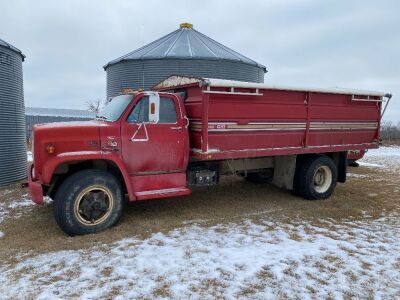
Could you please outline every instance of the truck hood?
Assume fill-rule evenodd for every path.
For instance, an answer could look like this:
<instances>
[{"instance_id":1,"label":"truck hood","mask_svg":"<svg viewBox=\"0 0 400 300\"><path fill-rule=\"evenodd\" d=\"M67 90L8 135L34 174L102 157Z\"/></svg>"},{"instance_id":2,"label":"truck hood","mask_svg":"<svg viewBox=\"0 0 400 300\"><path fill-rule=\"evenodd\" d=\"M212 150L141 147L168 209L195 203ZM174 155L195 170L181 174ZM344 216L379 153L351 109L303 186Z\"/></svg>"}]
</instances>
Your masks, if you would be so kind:
<instances>
[{"instance_id":1,"label":"truck hood","mask_svg":"<svg viewBox=\"0 0 400 300\"><path fill-rule=\"evenodd\" d=\"M51 123L39 124L35 125L35 129L42 130L48 130L48 129L52 130L55 128L59 129L70 128L80 128L84 127L89 128L97 128L100 126L104 126L105 124L106 123L96 120L92 120L88 121L82 121L62 122L57 122Z\"/></svg>"},{"instance_id":2,"label":"truck hood","mask_svg":"<svg viewBox=\"0 0 400 300\"><path fill-rule=\"evenodd\" d=\"M57 144L61 142L63 149L73 149L78 145L72 146L78 141L81 147L83 142L93 140L99 140L99 134L100 128L103 124L103 122L93 121L62 122L49 123L47 124L38 124L34 126L33 130L34 138L35 142L45 142Z\"/></svg>"},{"instance_id":3,"label":"truck hood","mask_svg":"<svg viewBox=\"0 0 400 300\"><path fill-rule=\"evenodd\" d=\"M106 131L116 132L107 127L116 127L115 124L96 120L91 121L61 122L35 125L33 129L33 145L34 163L37 170L39 171L46 160L51 156L57 155L61 153L81 151L95 151L101 149L101 132L103 128ZM49 154L45 148L49 145L54 146L56 152Z\"/></svg>"}]
</instances>

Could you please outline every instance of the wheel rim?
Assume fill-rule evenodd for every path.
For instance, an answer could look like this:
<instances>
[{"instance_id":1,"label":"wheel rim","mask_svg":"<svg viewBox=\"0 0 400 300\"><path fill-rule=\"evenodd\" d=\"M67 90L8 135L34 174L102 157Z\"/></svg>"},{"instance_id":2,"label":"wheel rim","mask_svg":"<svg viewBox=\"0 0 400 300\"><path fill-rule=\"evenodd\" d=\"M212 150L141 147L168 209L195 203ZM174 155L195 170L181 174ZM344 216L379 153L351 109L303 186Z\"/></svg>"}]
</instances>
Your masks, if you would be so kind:
<instances>
[{"instance_id":1,"label":"wheel rim","mask_svg":"<svg viewBox=\"0 0 400 300\"><path fill-rule=\"evenodd\" d=\"M323 193L329 190L330 187L332 183L332 173L331 169L327 166L320 166L315 172L313 177L313 181L314 189L319 193Z\"/></svg>"},{"instance_id":2,"label":"wheel rim","mask_svg":"<svg viewBox=\"0 0 400 300\"><path fill-rule=\"evenodd\" d=\"M97 225L101 223L108 218L111 212L113 206L114 200L110 191L102 186L90 186L85 189L80 193L76 199L74 207L75 214L79 222L87 226L92 226Z\"/></svg>"}]
</instances>

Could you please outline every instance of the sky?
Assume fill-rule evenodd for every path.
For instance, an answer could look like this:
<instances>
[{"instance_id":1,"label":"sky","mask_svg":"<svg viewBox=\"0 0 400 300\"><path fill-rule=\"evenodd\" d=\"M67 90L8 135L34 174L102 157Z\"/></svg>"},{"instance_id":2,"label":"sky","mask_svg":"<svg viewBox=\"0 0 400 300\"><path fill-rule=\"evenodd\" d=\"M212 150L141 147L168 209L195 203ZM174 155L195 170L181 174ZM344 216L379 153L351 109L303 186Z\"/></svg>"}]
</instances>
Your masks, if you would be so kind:
<instances>
[{"instance_id":1,"label":"sky","mask_svg":"<svg viewBox=\"0 0 400 300\"><path fill-rule=\"evenodd\" d=\"M182 22L193 23L195 29L254 60L266 66L265 82L273 84L320 87L342 87L390 92L394 95L383 119L396 123L400 122L400 20L398 16L400 9L400 1L373 1L307 0L287 1L283 0L259 1L212 0L192 1L171 0L167 1L99 0L40 1L0 0L0 38L22 50L26 57L24 65L25 106L86 109L86 101L106 98L106 74L102 67L108 62L177 29Z\"/></svg>"}]
</instances>

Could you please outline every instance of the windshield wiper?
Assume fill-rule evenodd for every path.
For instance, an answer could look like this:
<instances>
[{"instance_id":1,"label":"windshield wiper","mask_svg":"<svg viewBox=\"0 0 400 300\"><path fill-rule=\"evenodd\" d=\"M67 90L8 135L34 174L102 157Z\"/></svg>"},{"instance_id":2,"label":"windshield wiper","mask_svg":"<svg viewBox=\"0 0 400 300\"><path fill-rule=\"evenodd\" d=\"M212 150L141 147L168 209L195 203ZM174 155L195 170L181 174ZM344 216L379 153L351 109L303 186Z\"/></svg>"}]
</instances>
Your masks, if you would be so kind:
<instances>
[{"instance_id":1,"label":"windshield wiper","mask_svg":"<svg viewBox=\"0 0 400 300\"><path fill-rule=\"evenodd\" d=\"M107 120L107 117L98 115L97 114L95 119L103 120Z\"/></svg>"}]
</instances>

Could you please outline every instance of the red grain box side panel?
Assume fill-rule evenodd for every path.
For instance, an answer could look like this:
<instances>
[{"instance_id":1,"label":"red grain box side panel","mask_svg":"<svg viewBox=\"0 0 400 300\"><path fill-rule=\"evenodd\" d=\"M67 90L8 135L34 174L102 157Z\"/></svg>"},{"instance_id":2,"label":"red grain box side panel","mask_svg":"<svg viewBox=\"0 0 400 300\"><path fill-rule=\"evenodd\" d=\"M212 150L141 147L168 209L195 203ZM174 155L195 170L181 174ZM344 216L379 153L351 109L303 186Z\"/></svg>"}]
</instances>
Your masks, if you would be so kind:
<instances>
[{"instance_id":1,"label":"red grain box side panel","mask_svg":"<svg viewBox=\"0 0 400 300\"><path fill-rule=\"evenodd\" d=\"M210 97L209 112L209 123L208 148L212 150L226 151L235 150L246 150L275 148L292 147L300 147L303 138L307 113L304 103L304 93L300 92L296 92L289 94L282 91L263 91L263 96L249 96L223 95L215 94Z\"/></svg>"},{"instance_id":2,"label":"red grain box side panel","mask_svg":"<svg viewBox=\"0 0 400 300\"><path fill-rule=\"evenodd\" d=\"M202 129L208 131L206 143L208 159L240 158L252 156L279 155L294 153L319 152L331 152L356 148L359 144L366 148L374 147L368 144L377 142L380 111L380 103L374 102L360 102L352 101L352 95L271 90L260 90L261 96L254 96L215 94L210 94L208 109L208 120L203 119Z\"/></svg>"},{"instance_id":3,"label":"red grain box side panel","mask_svg":"<svg viewBox=\"0 0 400 300\"><path fill-rule=\"evenodd\" d=\"M193 83L177 87L186 90L187 96L185 103L187 113L190 120L190 145L192 157L199 159L224 159L308 153L321 153L338 151L359 150L378 147L381 109L381 101L384 94L377 92L363 92L358 96L356 90L299 88L288 87L284 88L258 84L210 79L203 79L189 78ZM167 78L166 85L171 81Z\"/></svg>"}]
</instances>

